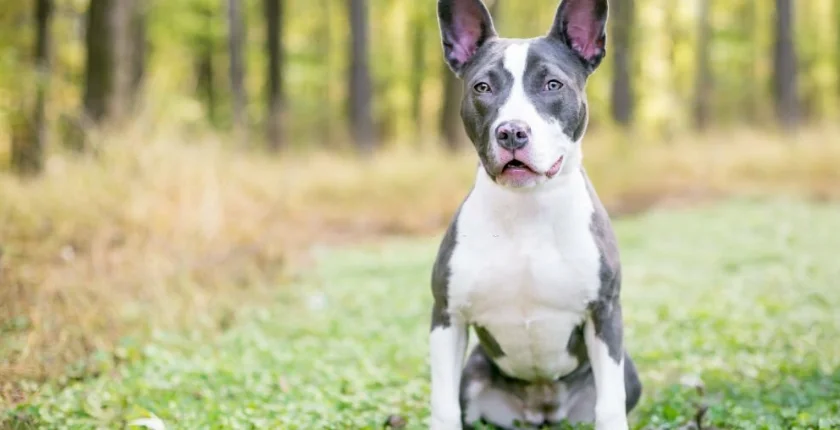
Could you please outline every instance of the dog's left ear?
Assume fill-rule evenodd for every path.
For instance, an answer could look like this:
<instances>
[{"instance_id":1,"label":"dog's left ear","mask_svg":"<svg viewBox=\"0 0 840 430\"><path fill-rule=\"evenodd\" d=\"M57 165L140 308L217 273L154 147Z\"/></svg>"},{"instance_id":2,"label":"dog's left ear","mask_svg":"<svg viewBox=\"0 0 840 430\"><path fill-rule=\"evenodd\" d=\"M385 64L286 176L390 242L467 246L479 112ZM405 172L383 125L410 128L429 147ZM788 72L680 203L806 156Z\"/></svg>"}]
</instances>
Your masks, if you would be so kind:
<instances>
[{"instance_id":1,"label":"dog's left ear","mask_svg":"<svg viewBox=\"0 0 840 430\"><path fill-rule=\"evenodd\" d=\"M579 57L586 67L588 73L593 72L600 64L606 53L606 26L608 15L608 0L563 0L558 8L553 25L549 33L549 37L553 37L562 41Z\"/></svg>"}]
</instances>

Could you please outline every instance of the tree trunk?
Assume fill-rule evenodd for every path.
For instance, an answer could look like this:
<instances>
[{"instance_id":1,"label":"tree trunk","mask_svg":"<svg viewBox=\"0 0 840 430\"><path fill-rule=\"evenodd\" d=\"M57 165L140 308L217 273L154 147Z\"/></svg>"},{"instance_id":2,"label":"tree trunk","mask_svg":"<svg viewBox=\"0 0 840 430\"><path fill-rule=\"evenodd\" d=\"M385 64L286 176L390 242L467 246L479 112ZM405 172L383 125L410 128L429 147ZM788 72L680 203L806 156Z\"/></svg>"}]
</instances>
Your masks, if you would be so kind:
<instances>
[{"instance_id":1,"label":"tree trunk","mask_svg":"<svg viewBox=\"0 0 840 430\"><path fill-rule=\"evenodd\" d=\"M110 112L114 120L121 121L127 117L132 103L132 91L135 60L133 39L134 33L133 28L135 0L113 0L113 10L112 22L114 50L114 89Z\"/></svg>"},{"instance_id":2,"label":"tree trunk","mask_svg":"<svg viewBox=\"0 0 840 430\"><path fill-rule=\"evenodd\" d=\"M36 103L34 117L34 128L35 143L31 159L37 160L34 167L40 171L44 153L48 140L47 111L47 96L50 86L52 46L51 27L54 6L52 0L36 0L36 22L37 30L35 52L35 58L37 73Z\"/></svg>"},{"instance_id":3,"label":"tree trunk","mask_svg":"<svg viewBox=\"0 0 840 430\"><path fill-rule=\"evenodd\" d=\"M793 37L794 13L792 0L776 0L775 40L774 61L774 93L776 101L776 108L777 116L784 130L791 131L796 127L799 119L799 103L797 89L797 57Z\"/></svg>"},{"instance_id":4,"label":"tree trunk","mask_svg":"<svg viewBox=\"0 0 840 430\"><path fill-rule=\"evenodd\" d=\"M12 152L12 163L15 170L22 175L34 175L40 173L43 169L44 155L48 139L48 131L46 115L47 94L49 90L50 78L52 41L50 28L53 10L52 0L37 0L35 6L36 30L35 52L34 53L36 69L36 93L34 110L31 124L25 120L16 124L18 131L13 139Z\"/></svg>"},{"instance_id":5,"label":"tree trunk","mask_svg":"<svg viewBox=\"0 0 840 430\"><path fill-rule=\"evenodd\" d=\"M218 125L215 78L214 56L216 49L215 39L212 35L212 30L216 23L218 18L211 7L204 6L199 8L196 12L202 17L203 27L203 33L196 42L198 49L196 63L197 85L198 96L205 103L208 120L210 124L214 126Z\"/></svg>"},{"instance_id":6,"label":"tree trunk","mask_svg":"<svg viewBox=\"0 0 840 430\"><path fill-rule=\"evenodd\" d=\"M140 98L145 77L145 71L148 53L148 43L146 27L147 14L148 8L146 0L134 0L135 3L132 11L131 24L132 35L130 100L132 108L136 108Z\"/></svg>"},{"instance_id":7,"label":"tree trunk","mask_svg":"<svg viewBox=\"0 0 840 430\"><path fill-rule=\"evenodd\" d=\"M835 50L835 55L836 67L835 74L838 80L840 80L840 33L840 29L835 28L836 33ZM834 1L834 7L835 23L840 23L840 1ZM838 98L840 98L840 81L838 81L837 84Z\"/></svg>"},{"instance_id":8,"label":"tree trunk","mask_svg":"<svg viewBox=\"0 0 840 430\"><path fill-rule=\"evenodd\" d=\"M712 73L710 63L710 50L712 31L710 20L710 14L711 0L700 0L698 19L699 35L697 49L697 73L695 85L694 108L694 126L697 131L703 131L708 127L712 90Z\"/></svg>"},{"instance_id":9,"label":"tree trunk","mask_svg":"<svg viewBox=\"0 0 840 430\"><path fill-rule=\"evenodd\" d=\"M208 120L212 125L217 125L216 104L216 99L214 79L213 55L212 46L202 46L197 63L197 84L200 97L203 98L206 106Z\"/></svg>"},{"instance_id":10,"label":"tree trunk","mask_svg":"<svg viewBox=\"0 0 840 430\"><path fill-rule=\"evenodd\" d=\"M460 114L461 101L463 90L462 82L456 77L445 63L442 70L444 83L443 90L443 107L441 113L441 133L444 143L449 150L453 152L459 150L465 140L465 134Z\"/></svg>"},{"instance_id":11,"label":"tree trunk","mask_svg":"<svg viewBox=\"0 0 840 430\"><path fill-rule=\"evenodd\" d=\"M86 77L84 99L85 112L89 120L98 125L105 121L110 113L114 84L114 46L112 42L114 37L111 21L112 11L116 0L91 0L88 10L86 36Z\"/></svg>"},{"instance_id":12,"label":"tree trunk","mask_svg":"<svg viewBox=\"0 0 840 430\"><path fill-rule=\"evenodd\" d=\"M634 0L618 0L613 3L612 38L614 65L612 88L612 115L615 122L624 127L630 126L633 120L634 94L632 86L632 52L633 42L632 37L635 20L635 9Z\"/></svg>"},{"instance_id":13,"label":"tree trunk","mask_svg":"<svg viewBox=\"0 0 840 430\"><path fill-rule=\"evenodd\" d=\"M245 71L244 58L244 26L240 0L226 0L228 11L228 31L230 79L232 95L232 110L234 130L237 139L242 143L247 140L246 134L247 130L247 97L244 82Z\"/></svg>"},{"instance_id":14,"label":"tree trunk","mask_svg":"<svg viewBox=\"0 0 840 430\"><path fill-rule=\"evenodd\" d=\"M268 100L267 133L269 148L276 151L282 146L284 98L282 83L283 79L283 39L282 35L283 29L283 5L282 0L264 0L265 11L267 23L267 34L266 51L268 57L267 96Z\"/></svg>"},{"instance_id":15,"label":"tree trunk","mask_svg":"<svg viewBox=\"0 0 840 430\"><path fill-rule=\"evenodd\" d=\"M334 96L336 83L334 77L334 63L331 55L334 29L331 23L333 0L320 0L319 4L321 11L322 26L318 29L314 42L317 48L318 57L324 60L321 68L322 86L320 90L320 104L318 124L330 124L319 128L318 136L321 145L329 147L336 145L335 139L336 125L334 110Z\"/></svg>"},{"instance_id":16,"label":"tree trunk","mask_svg":"<svg viewBox=\"0 0 840 430\"><path fill-rule=\"evenodd\" d=\"M758 42L756 37L757 21L758 14L757 11L756 0L748 0L743 7L744 27L746 43L749 44L747 63L749 72L744 79L744 90L742 98L742 109L745 117L750 124L757 124L759 117L759 102L760 93L759 88L760 74L757 69L758 60L757 49Z\"/></svg>"},{"instance_id":17,"label":"tree trunk","mask_svg":"<svg viewBox=\"0 0 840 430\"><path fill-rule=\"evenodd\" d=\"M386 141L396 135L397 127L397 117L399 113L399 106L390 93L397 84L397 70L393 67L387 67L383 71L376 80L372 79L373 88L372 99L377 100L379 113L374 115L374 135ZM401 45L395 49L396 39L387 29L383 29L381 35L374 40L379 40L378 47L381 56L394 58L403 52L406 47ZM382 8L384 13L389 13L390 6ZM368 42L369 47L372 42Z\"/></svg>"},{"instance_id":18,"label":"tree trunk","mask_svg":"<svg viewBox=\"0 0 840 430\"><path fill-rule=\"evenodd\" d=\"M84 101L85 111L88 119L98 126L112 120L123 121L132 110L142 81L146 50L145 29L145 7L142 0L91 0L88 12L86 42L87 47L86 78Z\"/></svg>"},{"instance_id":19,"label":"tree trunk","mask_svg":"<svg viewBox=\"0 0 840 430\"><path fill-rule=\"evenodd\" d=\"M354 142L363 154L371 155L375 146L375 140L372 113L372 85L369 68L367 9L367 0L348 0L351 30L352 35L350 43L351 59L349 82L350 92L349 104L351 125Z\"/></svg>"},{"instance_id":20,"label":"tree trunk","mask_svg":"<svg viewBox=\"0 0 840 430\"><path fill-rule=\"evenodd\" d=\"M426 74L425 66L426 48L426 28L424 8L417 8L414 14L412 25L413 30L411 48L411 64L410 93L412 98L411 105L411 116L414 126L414 132L415 144L421 145L424 134L422 127L422 108L423 90Z\"/></svg>"}]
</instances>

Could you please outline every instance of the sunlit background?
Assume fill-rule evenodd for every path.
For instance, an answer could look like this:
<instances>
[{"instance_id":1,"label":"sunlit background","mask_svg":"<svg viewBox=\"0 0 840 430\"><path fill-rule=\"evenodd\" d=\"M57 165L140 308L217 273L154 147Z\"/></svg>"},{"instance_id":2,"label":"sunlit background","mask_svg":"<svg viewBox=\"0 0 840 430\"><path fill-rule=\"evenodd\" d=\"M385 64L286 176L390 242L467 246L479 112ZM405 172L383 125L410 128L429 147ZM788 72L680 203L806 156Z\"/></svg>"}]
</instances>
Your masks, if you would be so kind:
<instances>
[{"instance_id":1,"label":"sunlit background","mask_svg":"<svg viewBox=\"0 0 840 430\"><path fill-rule=\"evenodd\" d=\"M141 346L157 330L218 335L237 325L245 308L265 302L316 269L312 247L382 243L383 238L438 237L471 185L477 162L458 115L462 85L443 64L434 0L4 0L0 9L0 398L9 405L26 404L46 383L60 386L103 374L103 368L144 359ZM616 219L662 208L689 208L735 197L790 198L806 201L786 227L818 224L817 203L840 198L840 0L611 0L608 57L587 84L591 121L584 143L585 165L602 199ZM501 35L532 38L547 33L557 6L556 0L487 0ZM427 300L425 264L435 255L433 246L411 255L418 267L413 300ZM653 368L661 357L651 352L641 361ZM778 205L745 212L777 214ZM647 375L662 384L671 380L669 375ZM414 324L426 328L424 308ZM644 345L644 332L632 338Z\"/></svg>"}]
</instances>

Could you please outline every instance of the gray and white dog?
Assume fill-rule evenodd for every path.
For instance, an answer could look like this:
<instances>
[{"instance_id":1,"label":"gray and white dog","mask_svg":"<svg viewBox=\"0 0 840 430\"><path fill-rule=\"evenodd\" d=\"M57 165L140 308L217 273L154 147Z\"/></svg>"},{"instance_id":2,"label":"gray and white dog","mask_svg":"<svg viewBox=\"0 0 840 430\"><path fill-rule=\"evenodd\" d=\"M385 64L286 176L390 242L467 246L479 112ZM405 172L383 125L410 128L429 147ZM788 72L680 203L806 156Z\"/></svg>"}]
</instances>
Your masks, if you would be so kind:
<instances>
[{"instance_id":1,"label":"gray and white dog","mask_svg":"<svg viewBox=\"0 0 840 430\"><path fill-rule=\"evenodd\" d=\"M501 428L536 427L562 422L595 424L597 430L628 429L627 413L637 405L642 389L635 367L623 344L623 323L620 296L621 270L616 240L608 216L582 166L581 141L589 122L585 84L605 55L608 0L562 0L548 35L532 39L510 39L498 37L491 16L481 0L438 0L437 9L445 59L452 70L466 84L460 114L480 160L473 189L463 201L440 246L432 275L433 306L430 339L431 387L431 428L437 430L463 429L482 421ZM476 332L478 344L464 365L470 326Z\"/></svg>"}]
</instances>

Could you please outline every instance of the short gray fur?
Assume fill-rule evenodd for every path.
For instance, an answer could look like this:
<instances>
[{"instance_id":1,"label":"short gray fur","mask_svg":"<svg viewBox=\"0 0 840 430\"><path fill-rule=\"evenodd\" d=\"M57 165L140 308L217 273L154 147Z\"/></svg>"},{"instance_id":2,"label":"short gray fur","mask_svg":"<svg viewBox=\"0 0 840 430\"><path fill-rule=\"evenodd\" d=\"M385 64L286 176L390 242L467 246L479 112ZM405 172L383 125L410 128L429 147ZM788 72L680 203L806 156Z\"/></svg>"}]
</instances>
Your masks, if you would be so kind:
<instances>
[{"instance_id":1,"label":"short gray fur","mask_svg":"<svg viewBox=\"0 0 840 430\"><path fill-rule=\"evenodd\" d=\"M432 294L434 303L433 302L431 321L431 330L440 327L446 328L451 325L451 318L448 307L448 292L449 280L451 272L450 261L457 242L457 222L460 211L460 206L454 216L440 244L432 272L431 281Z\"/></svg>"},{"instance_id":2,"label":"short gray fur","mask_svg":"<svg viewBox=\"0 0 840 430\"><path fill-rule=\"evenodd\" d=\"M606 343L611 357L618 363L622 357L623 345L623 331L622 312L620 300L621 272L620 257L616 237L607 213L584 169L581 167L581 173L584 177L588 192L594 208L590 225L590 229L600 254L601 267L599 273L601 285L597 299L588 306L594 326L596 335Z\"/></svg>"}]
</instances>

